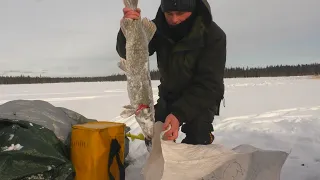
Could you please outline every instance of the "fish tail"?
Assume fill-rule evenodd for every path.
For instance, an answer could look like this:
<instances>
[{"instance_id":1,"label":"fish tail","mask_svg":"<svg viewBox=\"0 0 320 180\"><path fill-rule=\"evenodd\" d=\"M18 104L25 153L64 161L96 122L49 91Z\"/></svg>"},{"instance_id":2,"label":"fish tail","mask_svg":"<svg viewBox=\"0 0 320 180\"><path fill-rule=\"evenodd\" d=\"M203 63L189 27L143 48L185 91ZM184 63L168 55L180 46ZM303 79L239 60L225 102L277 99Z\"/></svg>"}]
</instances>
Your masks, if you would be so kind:
<instances>
[{"instance_id":1,"label":"fish tail","mask_svg":"<svg viewBox=\"0 0 320 180\"><path fill-rule=\"evenodd\" d=\"M135 10L136 8L137 10L138 4L138 0L123 0L125 7L127 7Z\"/></svg>"}]
</instances>

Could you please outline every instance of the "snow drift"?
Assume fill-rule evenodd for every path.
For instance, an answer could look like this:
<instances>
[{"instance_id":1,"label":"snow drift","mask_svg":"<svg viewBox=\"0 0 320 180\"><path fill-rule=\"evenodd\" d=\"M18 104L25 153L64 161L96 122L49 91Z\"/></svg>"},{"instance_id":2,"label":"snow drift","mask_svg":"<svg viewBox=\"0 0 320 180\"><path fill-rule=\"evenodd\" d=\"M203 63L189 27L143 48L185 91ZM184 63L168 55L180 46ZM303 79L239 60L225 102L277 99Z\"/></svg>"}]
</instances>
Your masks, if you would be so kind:
<instances>
[{"instance_id":1,"label":"snow drift","mask_svg":"<svg viewBox=\"0 0 320 180\"><path fill-rule=\"evenodd\" d=\"M172 180L173 176L175 180L228 180L279 180L282 167L288 157L289 153L281 151L275 151L259 149L253 146L244 144L231 149L226 148L219 144L203 145L192 145L179 143L175 143L171 141L162 140L162 122L156 122L154 131L155 135L153 141L153 148L147 161L142 171L145 180Z\"/></svg>"}]
</instances>

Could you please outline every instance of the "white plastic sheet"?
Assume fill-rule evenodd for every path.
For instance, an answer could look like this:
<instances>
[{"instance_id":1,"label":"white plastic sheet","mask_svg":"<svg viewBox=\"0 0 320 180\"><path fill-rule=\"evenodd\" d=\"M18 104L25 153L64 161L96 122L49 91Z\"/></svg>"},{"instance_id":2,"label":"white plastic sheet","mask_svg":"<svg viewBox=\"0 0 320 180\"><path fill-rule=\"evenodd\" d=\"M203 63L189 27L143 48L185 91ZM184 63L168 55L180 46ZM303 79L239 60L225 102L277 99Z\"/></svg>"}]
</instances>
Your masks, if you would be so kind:
<instances>
[{"instance_id":1,"label":"white plastic sheet","mask_svg":"<svg viewBox=\"0 0 320 180\"><path fill-rule=\"evenodd\" d=\"M288 156L288 152L264 150L248 145L241 145L231 149L226 148L219 144L203 145L192 145L179 143L175 143L171 141L166 141L162 139L162 129L163 123L157 122L154 128L155 137L153 140L153 148L147 161L142 171L145 180L279 180L282 167Z\"/></svg>"}]
</instances>

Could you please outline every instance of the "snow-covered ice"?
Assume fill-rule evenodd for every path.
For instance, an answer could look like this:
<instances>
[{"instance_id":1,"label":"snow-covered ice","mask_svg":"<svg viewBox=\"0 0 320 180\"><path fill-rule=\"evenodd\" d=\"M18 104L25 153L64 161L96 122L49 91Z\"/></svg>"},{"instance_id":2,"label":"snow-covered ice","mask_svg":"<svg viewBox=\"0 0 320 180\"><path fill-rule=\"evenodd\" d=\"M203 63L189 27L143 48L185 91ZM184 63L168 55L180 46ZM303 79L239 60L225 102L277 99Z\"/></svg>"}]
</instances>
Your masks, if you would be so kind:
<instances>
[{"instance_id":1,"label":"snow-covered ice","mask_svg":"<svg viewBox=\"0 0 320 180\"><path fill-rule=\"evenodd\" d=\"M226 107L222 104L220 115L215 118L214 122L216 142L232 148L240 144L250 144L259 148L266 149L289 151L291 152L283 167L281 178L283 180L320 180L320 174L320 98L319 94L320 90L320 80L307 77L279 77L275 78L243 78L225 79L226 89L225 101ZM118 116L122 110L122 106L128 104L128 99L126 89L126 82L99 82L91 83L87 83L68 83L46 84L6 85L0 85L0 104L11 100L22 99L36 99L48 101L54 105L68 108L76 111L89 118L94 118L104 121L113 121L124 122L132 129L131 134L137 134L141 132L139 127L134 118L122 119ZM136 140L130 144L130 151L129 155L133 164L126 169L126 179L131 180L137 180L142 179L140 172L143 165L147 157L147 152L143 142ZM154 93L155 101L158 97L157 92L158 81L153 81ZM179 142L185 137L181 132L177 142Z\"/></svg>"},{"instance_id":2,"label":"snow-covered ice","mask_svg":"<svg viewBox=\"0 0 320 180\"><path fill-rule=\"evenodd\" d=\"M8 151L19 150L23 148L24 147L19 144L13 145L15 144L11 144L8 148L8 146L2 147L3 152L4 151Z\"/></svg>"}]
</instances>

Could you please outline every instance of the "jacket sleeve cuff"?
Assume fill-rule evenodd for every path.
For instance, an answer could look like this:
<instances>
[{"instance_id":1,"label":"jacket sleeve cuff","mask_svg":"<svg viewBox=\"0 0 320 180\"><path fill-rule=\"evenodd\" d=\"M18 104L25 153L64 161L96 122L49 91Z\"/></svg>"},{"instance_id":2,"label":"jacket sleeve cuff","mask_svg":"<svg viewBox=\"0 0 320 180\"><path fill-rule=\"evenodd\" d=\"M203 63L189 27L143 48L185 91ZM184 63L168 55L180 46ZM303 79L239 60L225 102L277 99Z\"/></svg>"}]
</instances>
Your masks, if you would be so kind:
<instances>
[{"instance_id":1,"label":"jacket sleeve cuff","mask_svg":"<svg viewBox=\"0 0 320 180\"><path fill-rule=\"evenodd\" d=\"M179 122L179 126L180 126L184 123L185 117L185 115L183 114L184 113L178 110L175 110L170 113L172 114L177 118Z\"/></svg>"}]
</instances>

